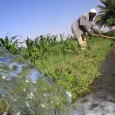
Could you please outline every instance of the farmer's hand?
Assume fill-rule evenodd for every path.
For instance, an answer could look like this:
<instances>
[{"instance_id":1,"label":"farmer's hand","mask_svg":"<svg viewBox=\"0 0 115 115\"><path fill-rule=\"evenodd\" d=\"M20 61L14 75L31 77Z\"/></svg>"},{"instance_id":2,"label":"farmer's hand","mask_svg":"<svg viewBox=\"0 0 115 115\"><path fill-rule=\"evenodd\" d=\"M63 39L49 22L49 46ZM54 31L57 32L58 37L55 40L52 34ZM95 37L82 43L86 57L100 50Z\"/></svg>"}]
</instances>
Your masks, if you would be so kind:
<instances>
[{"instance_id":1,"label":"farmer's hand","mask_svg":"<svg viewBox=\"0 0 115 115\"><path fill-rule=\"evenodd\" d=\"M100 32L96 29L94 27L90 28L97 34L101 37L102 36L101 32Z\"/></svg>"}]
</instances>

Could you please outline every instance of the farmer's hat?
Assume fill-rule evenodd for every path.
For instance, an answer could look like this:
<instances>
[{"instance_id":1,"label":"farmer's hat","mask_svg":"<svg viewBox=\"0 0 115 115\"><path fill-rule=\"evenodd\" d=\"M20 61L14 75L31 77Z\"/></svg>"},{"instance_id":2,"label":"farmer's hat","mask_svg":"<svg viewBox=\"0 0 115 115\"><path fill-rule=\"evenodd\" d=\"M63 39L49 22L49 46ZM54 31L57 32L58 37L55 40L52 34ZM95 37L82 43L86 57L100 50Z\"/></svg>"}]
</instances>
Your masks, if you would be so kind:
<instances>
[{"instance_id":1,"label":"farmer's hat","mask_svg":"<svg viewBox=\"0 0 115 115\"><path fill-rule=\"evenodd\" d=\"M91 13L96 13L96 10L94 9L92 9L88 12Z\"/></svg>"}]
</instances>

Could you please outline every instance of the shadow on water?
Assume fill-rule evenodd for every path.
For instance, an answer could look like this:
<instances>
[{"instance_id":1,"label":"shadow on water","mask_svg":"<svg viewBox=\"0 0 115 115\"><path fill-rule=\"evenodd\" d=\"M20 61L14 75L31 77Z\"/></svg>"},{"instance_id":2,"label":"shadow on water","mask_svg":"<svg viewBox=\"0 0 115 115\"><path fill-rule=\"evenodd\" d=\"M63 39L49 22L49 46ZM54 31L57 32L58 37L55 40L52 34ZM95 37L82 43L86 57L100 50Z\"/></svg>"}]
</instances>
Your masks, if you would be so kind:
<instances>
[{"instance_id":1,"label":"shadow on water","mask_svg":"<svg viewBox=\"0 0 115 115\"><path fill-rule=\"evenodd\" d=\"M91 91L92 93L85 96L77 100L77 104L83 111L84 109L84 115L115 115L115 45L109 52L102 64L100 68L100 71L101 75L96 79L91 87Z\"/></svg>"}]
</instances>

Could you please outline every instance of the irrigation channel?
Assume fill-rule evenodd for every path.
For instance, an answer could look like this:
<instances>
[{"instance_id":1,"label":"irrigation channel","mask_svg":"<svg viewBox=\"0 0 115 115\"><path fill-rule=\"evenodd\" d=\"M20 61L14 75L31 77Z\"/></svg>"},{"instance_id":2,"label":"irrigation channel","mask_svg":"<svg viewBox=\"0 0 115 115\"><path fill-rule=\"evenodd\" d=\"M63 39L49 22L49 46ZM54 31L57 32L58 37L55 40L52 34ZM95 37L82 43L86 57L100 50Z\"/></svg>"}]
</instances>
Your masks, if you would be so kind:
<instances>
[{"instance_id":1,"label":"irrigation channel","mask_svg":"<svg viewBox=\"0 0 115 115\"><path fill-rule=\"evenodd\" d=\"M77 100L76 103L79 107L79 108L81 111L83 115L115 115L115 47L113 47L106 57L106 58L103 62L99 70L100 70L101 74L101 75L98 79L94 81L93 85L91 87L92 93L85 96Z\"/></svg>"},{"instance_id":2,"label":"irrigation channel","mask_svg":"<svg viewBox=\"0 0 115 115\"><path fill-rule=\"evenodd\" d=\"M35 69L33 65L22 57L18 55L15 56L8 52L5 48L1 47L0 48L0 115L115 115L115 50L111 50L108 54L105 60L102 64L100 70L101 74L102 74L94 83L91 88L92 89L92 93L85 96L77 100L75 104L77 104L78 107L75 111L72 107L71 102L70 102L67 94L64 89L63 89L55 83L48 77L42 72Z\"/></svg>"}]
</instances>

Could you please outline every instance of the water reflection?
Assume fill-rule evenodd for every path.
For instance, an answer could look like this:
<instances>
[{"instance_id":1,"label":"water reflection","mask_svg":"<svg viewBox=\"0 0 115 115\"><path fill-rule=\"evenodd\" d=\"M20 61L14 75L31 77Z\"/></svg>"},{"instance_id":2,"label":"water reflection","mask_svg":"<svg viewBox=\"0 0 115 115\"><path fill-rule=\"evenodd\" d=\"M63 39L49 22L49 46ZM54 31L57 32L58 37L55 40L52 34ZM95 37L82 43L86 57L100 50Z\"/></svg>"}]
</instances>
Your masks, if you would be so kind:
<instances>
[{"instance_id":1,"label":"water reflection","mask_svg":"<svg viewBox=\"0 0 115 115\"><path fill-rule=\"evenodd\" d=\"M68 99L67 95L63 89L55 83L48 77L44 75L44 73L37 71L32 64L24 59L23 57L19 56L15 56L10 53L5 49L1 47L0 48L0 105L1 109L0 114L1 115L4 113L5 115L9 114L10 115L73 115L71 105L69 100Z\"/></svg>"}]
</instances>

